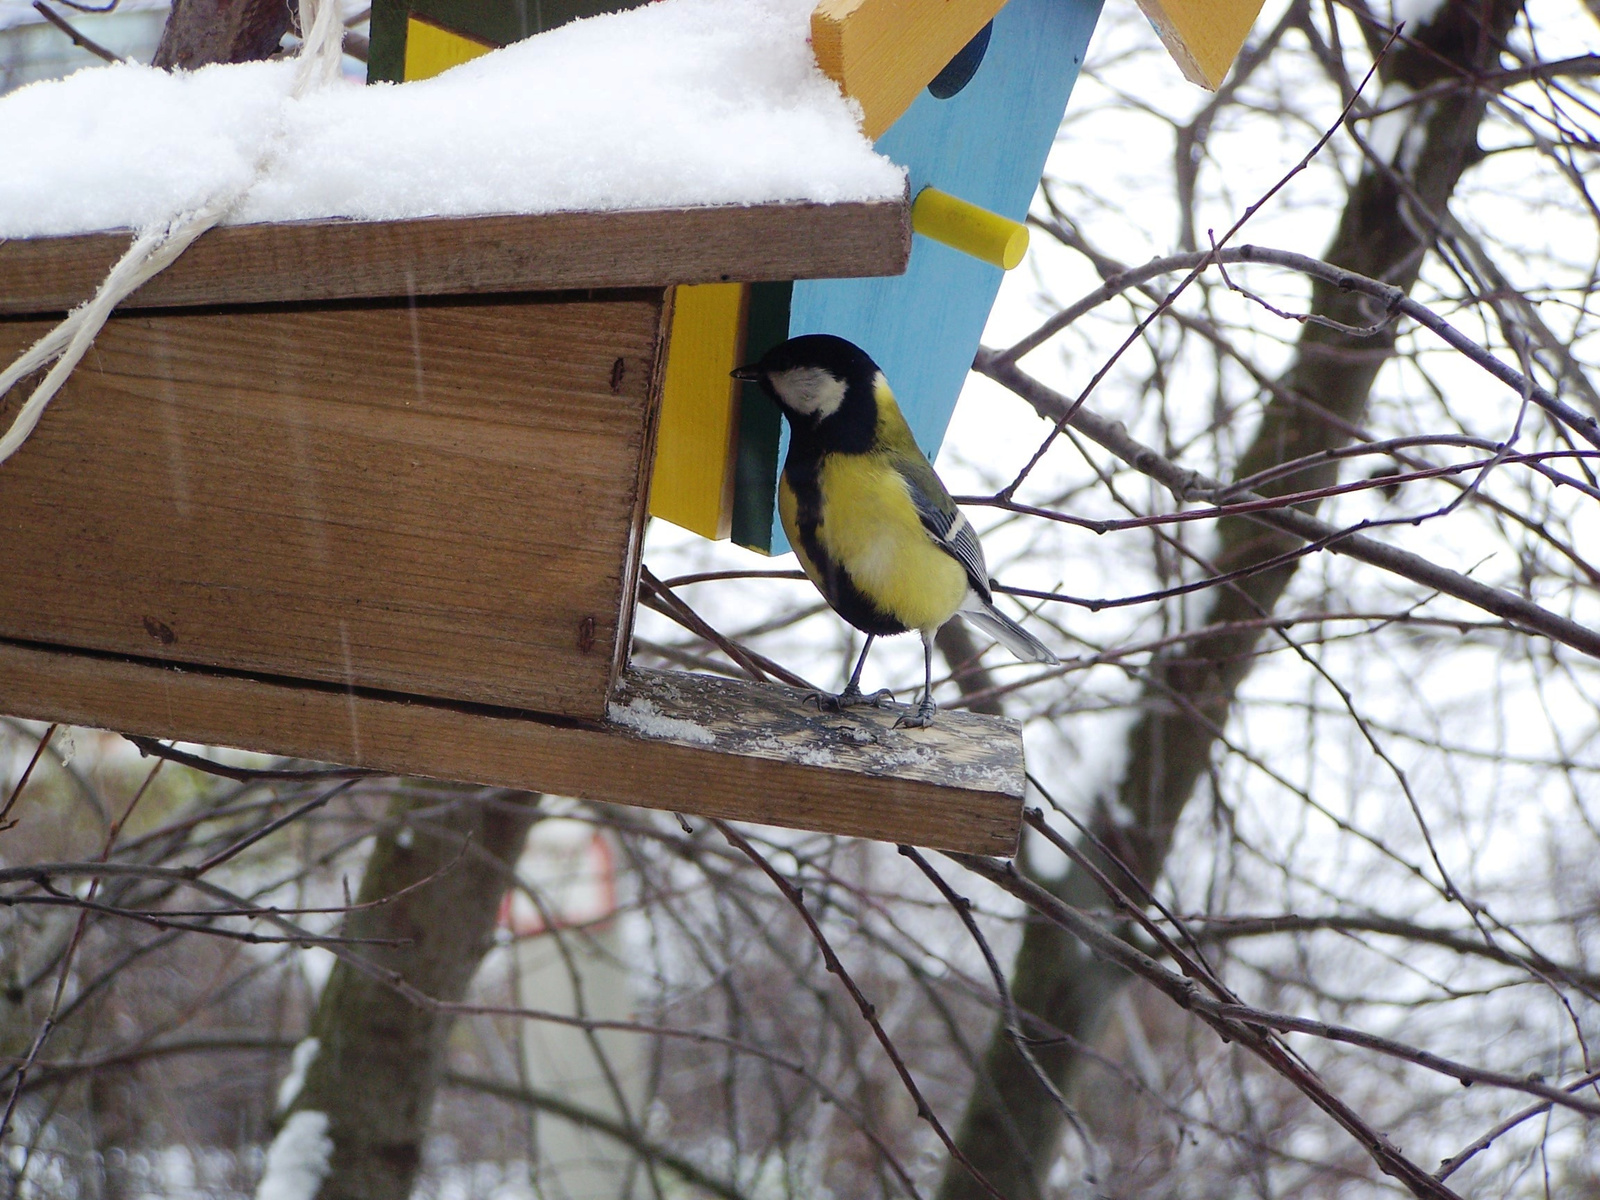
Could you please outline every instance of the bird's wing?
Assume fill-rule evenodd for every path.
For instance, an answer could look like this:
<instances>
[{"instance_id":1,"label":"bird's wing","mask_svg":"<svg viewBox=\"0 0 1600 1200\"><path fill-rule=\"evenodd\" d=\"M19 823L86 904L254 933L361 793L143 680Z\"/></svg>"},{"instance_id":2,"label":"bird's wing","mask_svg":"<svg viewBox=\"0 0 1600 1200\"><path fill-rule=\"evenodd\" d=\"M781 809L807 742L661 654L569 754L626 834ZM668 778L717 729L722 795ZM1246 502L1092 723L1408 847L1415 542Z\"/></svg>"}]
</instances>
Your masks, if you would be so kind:
<instances>
[{"instance_id":1,"label":"bird's wing","mask_svg":"<svg viewBox=\"0 0 1600 1200\"><path fill-rule=\"evenodd\" d=\"M908 492L925 529L939 546L963 565L972 588L987 602L991 601L990 582L981 545L968 519L950 497L930 465L920 455L914 460L904 455L896 457L895 468L907 484Z\"/></svg>"}]
</instances>

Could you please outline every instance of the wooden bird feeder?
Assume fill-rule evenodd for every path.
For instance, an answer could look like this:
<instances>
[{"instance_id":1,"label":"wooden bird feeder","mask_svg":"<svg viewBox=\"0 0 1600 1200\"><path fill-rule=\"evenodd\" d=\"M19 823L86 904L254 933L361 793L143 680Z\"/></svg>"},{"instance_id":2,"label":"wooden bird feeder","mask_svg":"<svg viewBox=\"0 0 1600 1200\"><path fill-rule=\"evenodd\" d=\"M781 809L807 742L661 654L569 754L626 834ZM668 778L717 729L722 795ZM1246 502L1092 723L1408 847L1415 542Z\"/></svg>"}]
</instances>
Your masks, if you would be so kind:
<instances>
[{"instance_id":1,"label":"wooden bird feeder","mask_svg":"<svg viewBox=\"0 0 1600 1200\"><path fill-rule=\"evenodd\" d=\"M1022 220L1099 9L1095 0L824 0L811 21L819 63L862 108L880 150L909 167L912 193L899 201L217 227L119 308L27 442L0 470L0 712L201 743L990 854L1016 848L1023 783L1021 733L1013 721L948 711L928 730L894 730L892 712L817 713L794 690L628 666L642 535L650 506L670 521L767 550L783 548L771 515L781 430L769 401L728 381L731 366L794 333L830 331L858 340L888 369L929 457L936 451L1001 276L1021 253ZM129 243L125 232L0 242L0 360L9 361L91 293ZM378 0L373 13L372 76L420 79L530 32L528 6L447 0ZM1227 25L1195 69L1215 86L1260 0L1147 0L1164 5L1168 43ZM551 24L627 3L569 0L532 10ZM0 397L2 429L27 392Z\"/></svg>"},{"instance_id":2,"label":"wooden bird feeder","mask_svg":"<svg viewBox=\"0 0 1600 1200\"><path fill-rule=\"evenodd\" d=\"M892 714L819 715L790 690L707 677L634 671L626 665L674 285L693 282L890 273L903 269L910 236L905 202L219 227L122 305L25 445L0 470L0 712L155 736L973 851L1009 853L1017 836L1023 765L1016 726L950 712L930 731L891 731ZM0 357L12 358L97 285L128 239L108 234L0 243ZM4 422L21 402L21 387L0 410Z\"/></svg>"}]
</instances>

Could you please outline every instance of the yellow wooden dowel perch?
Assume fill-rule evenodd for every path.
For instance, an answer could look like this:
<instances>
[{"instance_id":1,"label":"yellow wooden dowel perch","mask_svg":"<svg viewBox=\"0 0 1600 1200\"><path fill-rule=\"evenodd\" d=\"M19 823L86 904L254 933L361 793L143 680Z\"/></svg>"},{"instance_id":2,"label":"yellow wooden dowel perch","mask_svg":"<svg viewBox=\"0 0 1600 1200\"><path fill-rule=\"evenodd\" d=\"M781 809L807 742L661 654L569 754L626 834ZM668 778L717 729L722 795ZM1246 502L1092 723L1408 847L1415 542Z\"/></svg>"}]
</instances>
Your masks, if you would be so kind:
<instances>
[{"instance_id":1,"label":"yellow wooden dowel perch","mask_svg":"<svg viewBox=\"0 0 1600 1200\"><path fill-rule=\"evenodd\" d=\"M930 186L922 189L915 199L912 210L912 227L915 232L1008 271L1021 263L1028 245L1029 235L1026 226Z\"/></svg>"}]
</instances>

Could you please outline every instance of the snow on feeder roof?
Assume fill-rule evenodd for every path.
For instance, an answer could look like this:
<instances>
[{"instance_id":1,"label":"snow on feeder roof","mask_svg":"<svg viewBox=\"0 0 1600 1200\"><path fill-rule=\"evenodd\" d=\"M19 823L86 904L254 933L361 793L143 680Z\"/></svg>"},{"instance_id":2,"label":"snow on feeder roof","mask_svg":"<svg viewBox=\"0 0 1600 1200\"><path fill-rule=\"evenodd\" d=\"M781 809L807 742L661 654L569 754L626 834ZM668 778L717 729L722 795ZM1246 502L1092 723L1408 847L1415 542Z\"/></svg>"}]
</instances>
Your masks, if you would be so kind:
<instances>
[{"instance_id":1,"label":"snow on feeder roof","mask_svg":"<svg viewBox=\"0 0 1600 1200\"><path fill-rule=\"evenodd\" d=\"M199 205L222 188L240 185L263 157L266 169L226 220L231 224L343 217L363 220L793 201L837 202L896 199L904 189L904 173L872 150L845 99L814 64L806 44L810 0L668 0L659 4L575 22L409 86L336 83L296 100L288 96L293 62L218 65L178 75L130 63L91 68L0 97L0 159L13 166L0 176L0 237L25 237L137 227Z\"/></svg>"}]
</instances>

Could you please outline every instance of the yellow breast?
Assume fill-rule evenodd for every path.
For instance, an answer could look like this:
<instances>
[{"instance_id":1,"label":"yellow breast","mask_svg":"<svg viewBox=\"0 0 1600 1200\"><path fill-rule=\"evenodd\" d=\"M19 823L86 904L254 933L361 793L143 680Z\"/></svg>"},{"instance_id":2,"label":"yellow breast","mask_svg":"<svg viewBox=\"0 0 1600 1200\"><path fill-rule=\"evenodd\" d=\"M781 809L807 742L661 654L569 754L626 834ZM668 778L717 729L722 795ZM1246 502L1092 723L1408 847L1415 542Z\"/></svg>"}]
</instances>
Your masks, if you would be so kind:
<instances>
[{"instance_id":1,"label":"yellow breast","mask_svg":"<svg viewBox=\"0 0 1600 1200\"><path fill-rule=\"evenodd\" d=\"M950 619L964 599L969 585L964 570L954 558L939 548L922 525L904 479L881 456L837 454L824 458L820 471L821 494L825 497L823 520L816 531L820 548L849 574L856 587L882 610L910 629L934 630Z\"/></svg>"}]
</instances>

